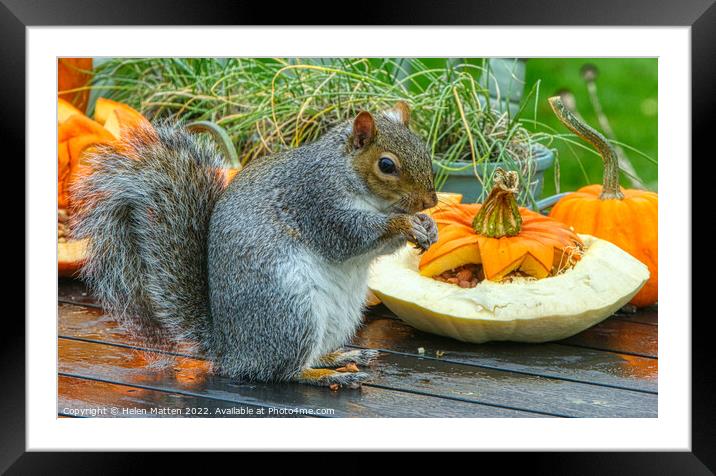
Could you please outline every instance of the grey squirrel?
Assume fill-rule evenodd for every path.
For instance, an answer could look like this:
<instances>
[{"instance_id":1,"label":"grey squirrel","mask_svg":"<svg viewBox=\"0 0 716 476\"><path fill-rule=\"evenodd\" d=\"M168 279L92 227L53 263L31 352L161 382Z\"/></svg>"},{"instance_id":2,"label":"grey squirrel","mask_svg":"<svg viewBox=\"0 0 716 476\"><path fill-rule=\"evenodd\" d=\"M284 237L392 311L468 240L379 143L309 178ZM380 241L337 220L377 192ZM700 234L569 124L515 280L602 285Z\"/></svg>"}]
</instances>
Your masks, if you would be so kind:
<instances>
[{"instance_id":1,"label":"grey squirrel","mask_svg":"<svg viewBox=\"0 0 716 476\"><path fill-rule=\"evenodd\" d=\"M81 204L74 213L72 229L76 238L89 238L88 258L80 273L108 311L157 343L170 344L186 339L196 342L213 362L215 371L232 377L256 381L295 381L317 385L352 384L366 380L368 373L335 371L347 363L367 364L378 352L365 349L337 350L350 341L360 323L367 290L367 276L370 263L377 256L393 252L409 240L424 250L437 240L437 228L431 218L418 212L437 204L429 150L409 127L410 109L401 101L393 109L373 115L363 110L352 120L339 124L315 141L285 152L251 162L225 187L221 156L206 138L192 135L181 127L164 125L134 131L129 139L98 149L88 160L91 173L73 187L74 202Z\"/></svg>"}]
</instances>

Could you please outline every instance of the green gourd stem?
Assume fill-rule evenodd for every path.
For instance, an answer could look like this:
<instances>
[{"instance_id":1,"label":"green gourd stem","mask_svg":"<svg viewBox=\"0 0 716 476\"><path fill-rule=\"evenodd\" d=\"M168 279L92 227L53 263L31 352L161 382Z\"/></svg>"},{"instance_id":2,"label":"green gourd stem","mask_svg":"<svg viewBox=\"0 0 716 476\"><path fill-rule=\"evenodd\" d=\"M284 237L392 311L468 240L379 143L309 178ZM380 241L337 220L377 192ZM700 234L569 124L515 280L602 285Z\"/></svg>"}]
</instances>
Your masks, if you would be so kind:
<instances>
[{"instance_id":1,"label":"green gourd stem","mask_svg":"<svg viewBox=\"0 0 716 476\"><path fill-rule=\"evenodd\" d=\"M473 221L473 227L476 233L487 237L498 238L506 236L515 236L521 231L522 219L515 195L518 191L519 179L517 172L513 171L507 172L501 168L496 168L493 187Z\"/></svg>"},{"instance_id":2,"label":"green gourd stem","mask_svg":"<svg viewBox=\"0 0 716 476\"><path fill-rule=\"evenodd\" d=\"M186 129L190 131L201 132L208 132L220 146L229 165L241 171L242 166L232 142L226 131L220 126L212 122L206 121L198 121L187 124Z\"/></svg>"},{"instance_id":3,"label":"green gourd stem","mask_svg":"<svg viewBox=\"0 0 716 476\"><path fill-rule=\"evenodd\" d=\"M624 197L619 184L619 168L618 157L615 150L603 135L576 117L568 110L559 96L555 96L548 99L550 105L556 116L564 125L578 136L592 145L598 151L602 158L604 164L603 185L600 199L623 199Z\"/></svg>"}]
</instances>

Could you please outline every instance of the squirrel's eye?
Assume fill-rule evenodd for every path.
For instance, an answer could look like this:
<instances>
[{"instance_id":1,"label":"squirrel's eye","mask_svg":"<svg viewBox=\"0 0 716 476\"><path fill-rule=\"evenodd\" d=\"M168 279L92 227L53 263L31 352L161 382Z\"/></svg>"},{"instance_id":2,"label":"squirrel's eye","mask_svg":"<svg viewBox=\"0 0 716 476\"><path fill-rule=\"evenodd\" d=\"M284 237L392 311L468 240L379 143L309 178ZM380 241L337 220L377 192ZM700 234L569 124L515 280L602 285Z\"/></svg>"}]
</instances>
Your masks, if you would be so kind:
<instances>
[{"instance_id":1,"label":"squirrel's eye","mask_svg":"<svg viewBox=\"0 0 716 476\"><path fill-rule=\"evenodd\" d=\"M395 164L393 160L387 157L383 157L379 159L378 166L381 172L385 174L396 174L396 168Z\"/></svg>"}]
</instances>

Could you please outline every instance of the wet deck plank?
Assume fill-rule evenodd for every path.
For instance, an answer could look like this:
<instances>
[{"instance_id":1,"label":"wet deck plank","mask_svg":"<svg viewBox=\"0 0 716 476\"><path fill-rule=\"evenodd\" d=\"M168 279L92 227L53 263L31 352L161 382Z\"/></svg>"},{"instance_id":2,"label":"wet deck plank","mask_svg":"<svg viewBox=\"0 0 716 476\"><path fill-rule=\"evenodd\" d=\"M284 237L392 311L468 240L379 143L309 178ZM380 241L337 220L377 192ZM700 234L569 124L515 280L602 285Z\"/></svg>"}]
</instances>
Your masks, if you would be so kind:
<instances>
[{"instance_id":1,"label":"wet deck plank","mask_svg":"<svg viewBox=\"0 0 716 476\"><path fill-rule=\"evenodd\" d=\"M274 416L287 412L323 412L326 408L333 413L319 416L382 417L520 417L541 416L528 413L456 401L365 386L360 389L344 389L335 393L327 389L295 384L272 384L242 383L208 373L205 361L188 358L167 358L159 364L152 354L110 345L76 341L60 338L58 343L60 358L59 372L63 375L86 380L96 380L162 392L169 392L204 400L208 399L239 406L249 405L264 408Z\"/></svg>"},{"instance_id":2,"label":"wet deck plank","mask_svg":"<svg viewBox=\"0 0 716 476\"><path fill-rule=\"evenodd\" d=\"M171 417L194 417L203 418L226 417L269 417L268 413L259 406L246 404L238 405L233 403L163 391L159 391L130 385L113 384L85 378L70 377L61 375L58 381L58 413L65 416L111 418L120 417L148 417L152 418Z\"/></svg>"},{"instance_id":3,"label":"wet deck plank","mask_svg":"<svg viewBox=\"0 0 716 476\"><path fill-rule=\"evenodd\" d=\"M580 346L587 348L640 356L654 359L658 358L658 346L657 327L635 322L612 318L608 319L590 329L567 339L558 342L562 344Z\"/></svg>"},{"instance_id":4,"label":"wet deck plank","mask_svg":"<svg viewBox=\"0 0 716 476\"><path fill-rule=\"evenodd\" d=\"M366 325L359 331L354 343L360 346L401 352L418 355L421 347L425 357L541 376L650 392L657 392L658 362L654 359L623 354L580 348L575 351L573 347L555 344L488 343L477 345L425 333L408 326L397 320L379 316L368 318Z\"/></svg>"},{"instance_id":5,"label":"wet deck plank","mask_svg":"<svg viewBox=\"0 0 716 476\"><path fill-rule=\"evenodd\" d=\"M564 341L542 345L501 343L474 345L423 333L405 325L380 306L368 314L365 324L354 341L354 345L385 350L372 369L374 379L360 390L342 390L338 392L292 384L271 385L240 384L202 370L199 391L180 378L182 365L206 367L201 358L163 357L175 361L161 370L149 364L144 353L124 346L142 346L103 313L77 281L65 281L59 287L60 327L60 366L67 379L92 381L101 388L140 388L160 400L163 393L173 393L184 399L203 399L216 405L253 405L257 408L268 407L317 408L324 404L334 409L334 416L414 416L523 417L527 416L614 417L655 417L657 413L657 320L655 314L616 316L593 328ZM146 360L136 368L126 367L138 357ZM87 339L95 342L79 341L72 338Z\"/></svg>"}]
</instances>

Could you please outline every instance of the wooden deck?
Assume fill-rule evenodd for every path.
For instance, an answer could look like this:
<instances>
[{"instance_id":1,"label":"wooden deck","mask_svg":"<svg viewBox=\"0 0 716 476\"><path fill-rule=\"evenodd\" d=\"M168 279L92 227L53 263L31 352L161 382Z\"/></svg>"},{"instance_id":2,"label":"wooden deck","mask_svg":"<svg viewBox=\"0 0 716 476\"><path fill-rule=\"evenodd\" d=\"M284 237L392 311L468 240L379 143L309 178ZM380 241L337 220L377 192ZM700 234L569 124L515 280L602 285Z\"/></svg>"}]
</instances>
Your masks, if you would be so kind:
<instances>
[{"instance_id":1,"label":"wooden deck","mask_svg":"<svg viewBox=\"0 0 716 476\"><path fill-rule=\"evenodd\" d=\"M78 281L61 280L59 287L59 335L58 416L146 417L245 417L630 417L657 417L657 349L658 315L656 309L632 315L616 314L600 324L567 340L546 344L497 343L473 345L424 333L405 325L381 305L367 313L365 323L353 343L353 347L381 349L381 355L371 367L373 378L359 389L332 390L295 384L262 384L237 382L207 372L207 363L201 357L180 352L160 354L144 348L106 316ZM172 408L182 412L172 415Z\"/></svg>"}]
</instances>

